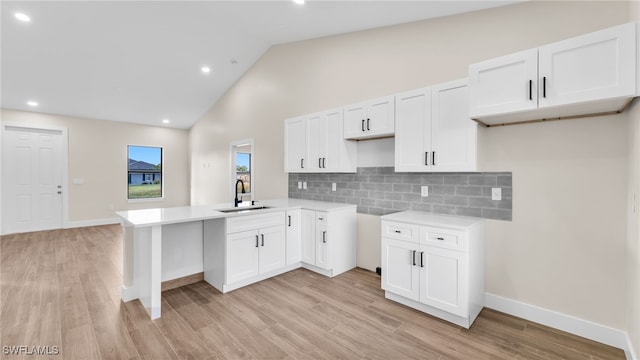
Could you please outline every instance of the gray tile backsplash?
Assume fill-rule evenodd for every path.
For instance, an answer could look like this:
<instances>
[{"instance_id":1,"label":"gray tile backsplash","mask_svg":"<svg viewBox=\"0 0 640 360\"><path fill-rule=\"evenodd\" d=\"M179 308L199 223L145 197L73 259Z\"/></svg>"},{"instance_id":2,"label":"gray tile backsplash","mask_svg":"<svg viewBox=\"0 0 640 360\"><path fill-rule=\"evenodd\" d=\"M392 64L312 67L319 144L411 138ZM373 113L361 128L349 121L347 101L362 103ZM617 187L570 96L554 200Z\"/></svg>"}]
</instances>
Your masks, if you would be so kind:
<instances>
[{"instance_id":1,"label":"gray tile backsplash","mask_svg":"<svg viewBox=\"0 0 640 360\"><path fill-rule=\"evenodd\" d=\"M393 167L362 167L354 174L341 174L333 173L327 174L289 173L289 198L294 198L357 204L359 213L377 215L382 215L405 210L411 210L503 220L512 220L512 174L508 172L462 173L395 173ZM502 187L502 200L498 201L491 200L491 187ZM421 185L429 185L429 197L421 197ZM307 183L307 190L298 189L298 181ZM332 183L336 183L337 191L332 191Z\"/></svg>"}]
</instances>

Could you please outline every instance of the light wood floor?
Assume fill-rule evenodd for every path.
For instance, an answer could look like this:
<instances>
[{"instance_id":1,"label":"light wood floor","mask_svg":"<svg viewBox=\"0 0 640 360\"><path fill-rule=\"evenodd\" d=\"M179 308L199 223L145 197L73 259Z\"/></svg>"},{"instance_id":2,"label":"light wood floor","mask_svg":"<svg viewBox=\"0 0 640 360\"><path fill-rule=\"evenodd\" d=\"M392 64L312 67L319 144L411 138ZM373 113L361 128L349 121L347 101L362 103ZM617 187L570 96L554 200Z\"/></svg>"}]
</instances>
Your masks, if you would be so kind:
<instances>
[{"instance_id":1,"label":"light wood floor","mask_svg":"<svg viewBox=\"0 0 640 360\"><path fill-rule=\"evenodd\" d=\"M39 357L45 359L255 359L602 359L625 359L622 351L485 308L469 331L384 299L378 275L358 268L332 279L301 269L223 295L203 282L163 292L162 318L151 322L138 300L123 304L120 300L122 256L122 234L119 226L95 227L4 236L0 240L0 345L59 346L62 355ZM36 356L3 356L9 358L36 359Z\"/></svg>"}]
</instances>

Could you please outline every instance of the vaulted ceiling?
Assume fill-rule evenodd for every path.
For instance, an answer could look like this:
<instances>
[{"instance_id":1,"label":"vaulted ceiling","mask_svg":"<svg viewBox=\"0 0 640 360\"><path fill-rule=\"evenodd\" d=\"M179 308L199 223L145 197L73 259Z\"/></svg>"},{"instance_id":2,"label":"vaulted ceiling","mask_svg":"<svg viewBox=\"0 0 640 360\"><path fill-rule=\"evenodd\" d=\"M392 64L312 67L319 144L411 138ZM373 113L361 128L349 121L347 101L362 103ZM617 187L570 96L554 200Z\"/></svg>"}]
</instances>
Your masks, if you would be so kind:
<instances>
[{"instance_id":1,"label":"vaulted ceiling","mask_svg":"<svg viewBox=\"0 0 640 360\"><path fill-rule=\"evenodd\" d=\"M288 1L106 1L91 2L71 1L1 1L1 104L3 108L189 129L272 45L409 22L505 5L515 1L327 1L317 0L301 5ZM29 16L29 22L16 19L16 12ZM203 73L202 67L210 67L210 73ZM27 105L29 101L37 102L37 106Z\"/></svg>"}]
</instances>

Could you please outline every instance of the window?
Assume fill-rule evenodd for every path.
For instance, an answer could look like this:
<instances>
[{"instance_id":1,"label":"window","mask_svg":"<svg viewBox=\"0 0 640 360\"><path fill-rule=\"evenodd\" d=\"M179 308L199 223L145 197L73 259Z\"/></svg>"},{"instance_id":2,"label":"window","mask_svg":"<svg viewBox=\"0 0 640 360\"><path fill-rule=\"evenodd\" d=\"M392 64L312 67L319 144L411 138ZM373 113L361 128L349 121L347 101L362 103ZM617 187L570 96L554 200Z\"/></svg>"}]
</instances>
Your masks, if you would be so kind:
<instances>
[{"instance_id":1,"label":"window","mask_svg":"<svg viewBox=\"0 0 640 360\"><path fill-rule=\"evenodd\" d=\"M162 198L163 194L162 179L163 175L162 166L162 161L163 149L159 147L136 146L128 145L128 199L139 199Z\"/></svg>"},{"instance_id":2,"label":"window","mask_svg":"<svg viewBox=\"0 0 640 360\"><path fill-rule=\"evenodd\" d=\"M236 154L236 180L241 180L244 186L245 193L251 193L251 154L249 153L240 152L240 149ZM238 193L242 193L242 185L238 184Z\"/></svg>"}]
</instances>

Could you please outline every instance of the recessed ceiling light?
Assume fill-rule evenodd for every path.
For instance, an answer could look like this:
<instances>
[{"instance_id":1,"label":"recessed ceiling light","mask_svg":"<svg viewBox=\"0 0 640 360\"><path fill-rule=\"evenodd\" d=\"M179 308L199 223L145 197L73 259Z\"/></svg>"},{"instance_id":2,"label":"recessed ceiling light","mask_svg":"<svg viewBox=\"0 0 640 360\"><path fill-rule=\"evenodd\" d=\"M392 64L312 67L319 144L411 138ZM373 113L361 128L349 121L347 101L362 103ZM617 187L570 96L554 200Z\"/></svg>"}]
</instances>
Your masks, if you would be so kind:
<instances>
[{"instance_id":1,"label":"recessed ceiling light","mask_svg":"<svg viewBox=\"0 0 640 360\"><path fill-rule=\"evenodd\" d=\"M210 67L206 66L203 66L201 69L202 72L206 74L210 73L211 70Z\"/></svg>"},{"instance_id":2,"label":"recessed ceiling light","mask_svg":"<svg viewBox=\"0 0 640 360\"><path fill-rule=\"evenodd\" d=\"M294 3L301 5L305 3L305 0L293 0Z\"/></svg>"},{"instance_id":3,"label":"recessed ceiling light","mask_svg":"<svg viewBox=\"0 0 640 360\"><path fill-rule=\"evenodd\" d=\"M30 17L25 14L21 13L15 13L14 15L16 19L17 19L23 22L30 22Z\"/></svg>"},{"instance_id":4,"label":"recessed ceiling light","mask_svg":"<svg viewBox=\"0 0 640 360\"><path fill-rule=\"evenodd\" d=\"M27 105L33 107L37 107L39 105L38 102L34 101L29 101L28 100Z\"/></svg>"},{"instance_id":5,"label":"recessed ceiling light","mask_svg":"<svg viewBox=\"0 0 640 360\"><path fill-rule=\"evenodd\" d=\"M162 123L167 124L171 123L170 122L170 120L168 119L164 119L163 118Z\"/></svg>"}]
</instances>

